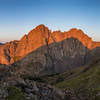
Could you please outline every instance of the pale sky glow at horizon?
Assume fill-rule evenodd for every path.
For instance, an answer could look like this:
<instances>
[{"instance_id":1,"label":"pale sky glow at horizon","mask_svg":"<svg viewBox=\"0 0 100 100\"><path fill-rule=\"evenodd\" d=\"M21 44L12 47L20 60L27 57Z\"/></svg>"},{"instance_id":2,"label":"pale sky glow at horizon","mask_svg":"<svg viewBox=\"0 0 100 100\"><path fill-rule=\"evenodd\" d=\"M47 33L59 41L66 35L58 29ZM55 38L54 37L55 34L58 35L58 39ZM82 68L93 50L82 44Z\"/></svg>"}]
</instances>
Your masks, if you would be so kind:
<instances>
[{"instance_id":1,"label":"pale sky glow at horizon","mask_svg":"<svg viewBox=\"0 0 100 100\"><path fill-rule=\"evenodd\" d=\"M28 32L40 24L44 24L46 26L50 29L54 31L55 30L67 31L71 29L72 28L76 28L81 29L88 35L94 39L92 40L99 41L100 41L100 0L0 0L0 42L7 41L15 40L19 40L24 34L28 34Z\"/></svg>"}]
</instances>

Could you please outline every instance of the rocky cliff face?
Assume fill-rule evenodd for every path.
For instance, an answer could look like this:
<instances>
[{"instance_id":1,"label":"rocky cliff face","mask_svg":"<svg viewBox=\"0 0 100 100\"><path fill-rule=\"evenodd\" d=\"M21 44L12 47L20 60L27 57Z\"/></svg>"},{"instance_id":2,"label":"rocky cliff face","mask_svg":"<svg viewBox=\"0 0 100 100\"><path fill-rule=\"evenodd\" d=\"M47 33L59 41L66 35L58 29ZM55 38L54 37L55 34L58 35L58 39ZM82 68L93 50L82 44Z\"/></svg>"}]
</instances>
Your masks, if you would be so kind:
<instances>
[{"instance_id":1,"label":"rocky cliff face","mask_svg":"<svg viewBox=\"0 0 100 100\"><path fill-rule=\"evenodd\" d=\"M95 48L100 46L100 42L96 42L92 41L92 39L85 34L84 33L82 30L75 29L71 29L71 30L67 32L63 32L59 31L51 32L48 28L43 25L40 25L38 26L34 29L30 31L28 35L24 35L20 41L14 41L4 44L5 45L0 45L0 63L3 64L9 64L13 63L22 58L31 52L42 46L51 44L52 43L60 42L66 39L75 38L81 42L84 47L86 47L90 50L91 50ZM74 44L76 45L78 44L73 42L72 44L69 43L68 45L72 45L73 48ZM67 48L68 50L70 49L68 48Z\"/></svg>"},{"instance_id":2,"label":"rocky cliff face","mask_svg":"<svg viewBox=\"0 0 100 100\"><path fill-rule=\"evenodd\" d=\"M35 75L43 75L48 74L46 75L50 74L61 73L67 70L81 66L82 66L88 63L94 59L98 57L100 57L100 49L99 47L92 50L90 50L86 47L77 39L73 38L68 38L70 39L66 39L60 42L56 42L49 45L46 45L32 52L16 63L17 67L18 65L18 70L15 72L18 74L22 74L24 73L29 74L34 76ZM24 65L24 69L23 67Z\"/></svg>"}]
</instances>

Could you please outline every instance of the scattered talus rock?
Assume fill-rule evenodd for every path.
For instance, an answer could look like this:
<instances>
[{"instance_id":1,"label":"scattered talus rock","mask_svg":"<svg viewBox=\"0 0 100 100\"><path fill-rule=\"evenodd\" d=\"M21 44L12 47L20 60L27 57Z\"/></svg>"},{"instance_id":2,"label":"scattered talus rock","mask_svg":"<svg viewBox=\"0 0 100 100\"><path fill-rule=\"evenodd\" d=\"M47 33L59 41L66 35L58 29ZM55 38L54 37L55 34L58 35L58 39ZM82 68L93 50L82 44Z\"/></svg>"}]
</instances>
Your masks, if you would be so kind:
<instances>
[{"instance_id":1,"label":"scattered talus rock","mask_svg":"<svg viewBox=\"0 0 100 100\"><path fill-rule=\"evenodd\" d=\"M38 26L34 29L30 31L28 35L24 35L24 36L21 40L17 41L13 41L5 44L4 45L0 45L0 63L3 64L9 64L13 63L22 58L31 52L42 46L51 44L52 43L56 42L60 42L66 39L71 38L75 38L79 40L84 46L91 50L97 47L100 47L100 42L96 42L92 41L92 39L86 35L84 33L82 30L74 29L74 28L67 32L63 32L59 31L51 32L48 28L43 25L40 25Z\"/></svg>"},{"instance_id":2,"label":"scattered talus rock","mask_svg":"<svg viewBox=\"0 0 100 100\"><path fill-rule=\"evenodd\" d=\"M12 80L8 81L10 80L6 80L3 84L2 82L2 88L0 85L0 100L78 100L77 97L69 92L67 92L63 90L57 88L53 86L49 85L45 83L40 83L30 80L17 79L17 81Z\"/></svg>"},{"instance_id":3,"label":"scattered talus rock","mask_svg":"<svg viewBox=\"0 0 100 100\"><path fill-rule=\"evenodd\" d=\"M78 98L74 95L76 94L71 93L67 91L67 92L64 90L59 89L54 86L52 86L46 83L41 81L41 82L39 81L38 83L38 80L34 80L34 78L32 81L32 78L28 78L26 75L27 78L22 77L18 74L14 73L14 67L8 67L8 69L5 65L1 65L2 71L0 68L0 80L1 78L0 83L0 100L78 100Z\"/></svg>"}]
</instances>

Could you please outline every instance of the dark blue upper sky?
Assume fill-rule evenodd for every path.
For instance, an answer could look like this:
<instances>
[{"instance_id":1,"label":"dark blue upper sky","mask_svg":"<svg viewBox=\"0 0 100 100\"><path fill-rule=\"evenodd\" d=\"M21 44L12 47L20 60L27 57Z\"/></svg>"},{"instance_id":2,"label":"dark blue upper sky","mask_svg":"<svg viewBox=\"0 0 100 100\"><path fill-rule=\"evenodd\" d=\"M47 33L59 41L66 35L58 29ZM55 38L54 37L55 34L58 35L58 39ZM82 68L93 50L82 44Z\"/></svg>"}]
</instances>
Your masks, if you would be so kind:
<instances>
[{"instance_id":1,"label":"dark blue upper sky","mask_svg":"<svg viewBox=\"0 0 100 100\"><path fill-rule=\"evenodd\" d=\"M0 0L0 40L3 41L7 41L15 39L20 39L23 35L27 33L36 26L40 24L44 24L53 30L57 30L68 31L69 29L74 27L82 29L85 33L92 37L96 40L100 40L100 0Z\"/></svg>"}]
</instances>

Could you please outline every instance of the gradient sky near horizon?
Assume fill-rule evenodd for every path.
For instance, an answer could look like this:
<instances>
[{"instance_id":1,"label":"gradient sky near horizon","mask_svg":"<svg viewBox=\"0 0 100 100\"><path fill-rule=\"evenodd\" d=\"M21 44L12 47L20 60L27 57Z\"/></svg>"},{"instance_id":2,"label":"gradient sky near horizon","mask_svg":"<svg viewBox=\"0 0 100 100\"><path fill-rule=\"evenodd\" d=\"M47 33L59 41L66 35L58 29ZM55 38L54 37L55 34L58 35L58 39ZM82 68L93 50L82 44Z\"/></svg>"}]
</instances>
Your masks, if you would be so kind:
<instances>
[{"instance_id":1,"label":"gradient sky near horizon","mask_svg":"<svg viewBox=\"0 0 100 100\"><path fill-rule=\"evenodd\" d=\"M9 41L19 39L25 34L26 34L32 29L36 27L37 25L42 24L43 24L50 28L48 29L55 30L68 31L69 29L74 28L82 29L83 31L91 37L94 39L92 40L100 41L100 0L0 0L0 42L5 41Z\"/></svg>"}]
</instances>

